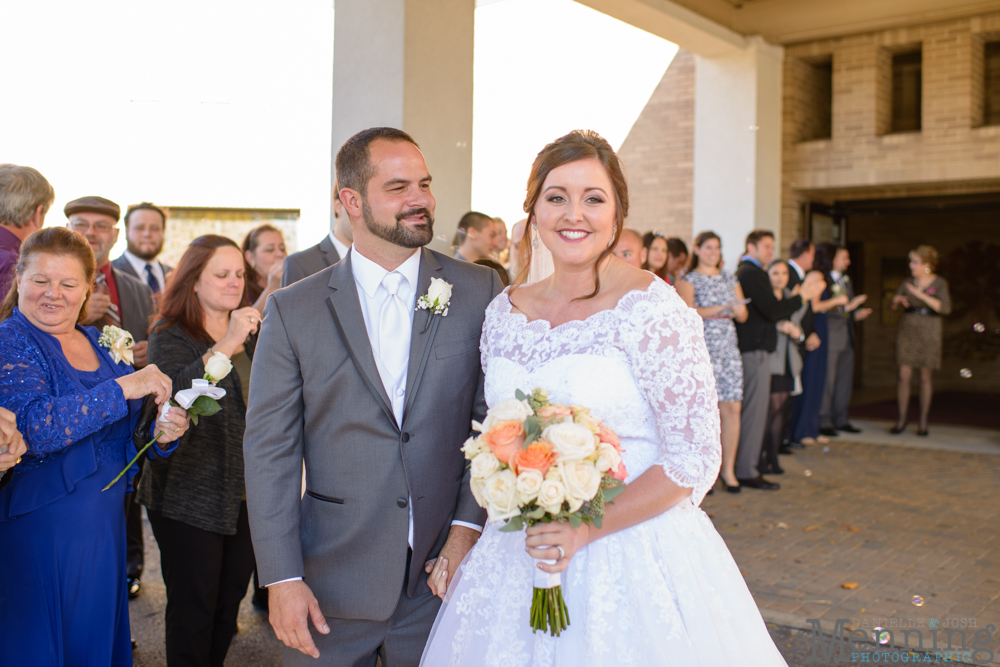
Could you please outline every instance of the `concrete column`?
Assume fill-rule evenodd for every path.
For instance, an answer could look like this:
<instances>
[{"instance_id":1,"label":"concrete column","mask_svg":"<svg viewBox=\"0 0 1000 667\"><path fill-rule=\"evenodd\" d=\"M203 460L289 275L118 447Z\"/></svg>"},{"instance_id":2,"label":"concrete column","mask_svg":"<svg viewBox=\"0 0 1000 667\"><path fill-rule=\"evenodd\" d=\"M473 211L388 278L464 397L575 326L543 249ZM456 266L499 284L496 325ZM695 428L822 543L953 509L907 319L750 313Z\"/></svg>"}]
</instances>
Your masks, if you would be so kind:
<instances>
[{"instance_id":1,"label":"concrete column","mask_svg":"<svg viewBox=\"0 0 1000 667\"><path fill-rule=\"evenodd\" d=\"M783 49L755 37L746 39L746 47L713 57L696 56L695 86L693 234L710 229L721 237L726 270L734 271L743 252L745 236L754 228L765 228L773 231L780 247L781 179L781 86Z\"/></svg>"},{"instance_id":2,"label":"concrete column","mask_svg":"<svg viewBox=\"0 0 1000 667\"><path fill-rule=\"evenodd\" d=\"M435 234L451 239L460 216L470 209L471 193L473 105L473 52L475 0L335 0L333 99L332 112L332 151L334 158L342 143L356 132L372 126L392 126L409 132L421 147L434 180L432 186L437 202ZM441 251L450 243L437 240L431 245Z\"/></svg>"}]
</instances>

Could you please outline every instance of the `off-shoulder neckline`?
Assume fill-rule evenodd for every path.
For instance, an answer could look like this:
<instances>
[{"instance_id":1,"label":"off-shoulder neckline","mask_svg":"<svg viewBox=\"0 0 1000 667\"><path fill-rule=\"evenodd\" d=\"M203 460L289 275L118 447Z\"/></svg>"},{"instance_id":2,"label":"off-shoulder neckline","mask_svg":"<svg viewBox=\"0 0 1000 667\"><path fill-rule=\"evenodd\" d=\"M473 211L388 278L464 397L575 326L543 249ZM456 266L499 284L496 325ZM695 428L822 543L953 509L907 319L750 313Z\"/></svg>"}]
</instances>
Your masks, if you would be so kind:
<instances>
[{"instance_id":1,"label":"off-shoulder neckline","mask_svg":"<svg viewBox=\"0 0 1000 667\"><path fill-rule=\"evenodd\" d=\"M506 301L506 315L521 319L524 326L529 326L541 324L544 331L555 331L570 325L585 324L598 317L608 313L613 313L619 310L629 297L635 294L647 295L652 293L653 289L658 283L668 284L655 277L645 288L632 289L623 294L613 308L600 310L583 319L572 320L553 326L550 321L540 318L529 320L526 314L519 312L513 312L513 305L509 296L510 287L504 290L503 295Z\"/></svg>"}]
</instances>

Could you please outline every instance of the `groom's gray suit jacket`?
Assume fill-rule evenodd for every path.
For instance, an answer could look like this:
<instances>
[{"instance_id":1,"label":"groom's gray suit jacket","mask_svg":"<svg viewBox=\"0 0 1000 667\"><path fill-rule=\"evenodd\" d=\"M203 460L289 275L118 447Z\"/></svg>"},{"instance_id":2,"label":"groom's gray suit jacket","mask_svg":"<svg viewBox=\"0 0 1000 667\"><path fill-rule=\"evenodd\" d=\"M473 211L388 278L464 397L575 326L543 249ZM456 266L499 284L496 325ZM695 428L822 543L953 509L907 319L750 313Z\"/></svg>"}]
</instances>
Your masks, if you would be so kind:
<instances>
[{"instance_id":1,"label":"groom's gray suit jacket","mask_svg":"<svg viewBox=\"0 0 1000 667\"><path fill-rule=\"evenodd\" d=\"M248 510L260 582L265 585L301 575L314 593L327 617L384 621L392 615L402 589L407 560L408 498L413 502L414 540L407 595L414 598L424 561L440 552L453 519L483 525L486 515L473 499L461 446L470 434L472 419L483 421L486 411L479 347L486 306L503 287L496 272L423 249L416 295L426 294L432 276L443 279L454 287L447 317L420 310L414 313L402 428L398 427L375 363L349 258L274 293L268 301L254 359L244 445ZM306 494L301 496L302 462L306 468Z\"/></svg>"}]
</instances>

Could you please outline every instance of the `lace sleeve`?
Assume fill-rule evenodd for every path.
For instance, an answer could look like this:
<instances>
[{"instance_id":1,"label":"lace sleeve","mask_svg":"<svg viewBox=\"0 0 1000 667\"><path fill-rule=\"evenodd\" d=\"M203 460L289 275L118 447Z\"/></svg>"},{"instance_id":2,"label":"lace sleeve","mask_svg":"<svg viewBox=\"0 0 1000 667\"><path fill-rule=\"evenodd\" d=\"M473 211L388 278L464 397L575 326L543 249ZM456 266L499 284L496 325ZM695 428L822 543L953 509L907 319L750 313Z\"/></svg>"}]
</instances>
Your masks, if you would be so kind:
<instances>
[{"instance_id":1,"label":"lace sleeve","mask_svg":"<svg viewBox=\"0 0 1000 667\"><path fill-rule=\"evenodd\" d=\"M28 447L27 456L41 458L61 451L79 440L124 417L128 412L128 406L119 384L113 380L106 381L90 390L61 396L55 395L57 389L50 385L49 374L37 348L5 338L0 344L0 401L4 407L15 413L18 427Z\"/></svg>"},{"instance_id":2,"label":"lace sleeve","mask_svg":"<svg viewBox=\"0 0 1000 667\"><path fill-rule=\"evenodd\" d=\"M713 370L705 342L702 323L695 310L687 307L674 292L653 288L635 305L623 334L629 337L626 347L632 359L633 373L637 384L651 406L660 438L661 454L657 462L672 481L683 487L692 488L691 501L698 506L717 477L721 462L720 422Z\"/></svg>"}]
</instances>

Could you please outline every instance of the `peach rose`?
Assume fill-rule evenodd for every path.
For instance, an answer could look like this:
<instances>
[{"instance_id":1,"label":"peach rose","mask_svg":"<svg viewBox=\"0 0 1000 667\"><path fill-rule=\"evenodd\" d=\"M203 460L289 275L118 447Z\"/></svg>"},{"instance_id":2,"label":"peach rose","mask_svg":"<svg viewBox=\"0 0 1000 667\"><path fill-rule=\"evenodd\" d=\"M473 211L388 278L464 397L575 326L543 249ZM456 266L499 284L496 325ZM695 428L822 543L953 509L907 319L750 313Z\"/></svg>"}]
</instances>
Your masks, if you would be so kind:
<instances>
[{"instance_id":1,"label":"peach rose","mask_svg":"<svg viewBox=\"0 0 1000 667\"><path fill-rule=\"evenodd\" d=\"M548 405L538 410L537 415L539 419L549 421L561 421L572 417L572 411L567 406L556 404Z\"/></svg>"},{"instance_id":2,"label":"peach rose","mask_svg":"<svg viewBox=\"0 0 1000 667\"><path fill-rule=\"evenodd\" d=\"M618 453L622 452L621 442L617 435L603 424L600 425L598 435L600 442L609 444L609 445L613 446Z\"/></svg>"},{"instance_id":3,"label":"peach rose","mask_svg":"<svg viewBox=\"0 0 1000 667\"><path fill-rule=\"evenodd\" d=\"M543 440L537 440L525 448L516 451L509 461L510 468L517 474L522 470L531 469L538 470L544 476L554 462L552 444Z\"/></svg>"},{"instance_id":4,"label":"peach rose","mask_svg":"<svg viewBox=\"0 0 1000 667\"><path fill-rule=\"evenodd\" d=\"M617 468L614 472L609 471L608 474L615 479L623 482L627 479L628 475L624 462L620 461Z\"/></svg>"},{"instance_id":5,"label":"peach rose","mask_svg":"<svg viewBox=\"0 0 1000 667\"><path fill-rule=\"evenodd\" d=\"M508 464L510 458L521 449L525 439L525 434L522 421L513 420L495 423L490 430L483 434L480 438L483 443L487 445L497 458L504 464Z\"/></svg>"}]
</instances>

